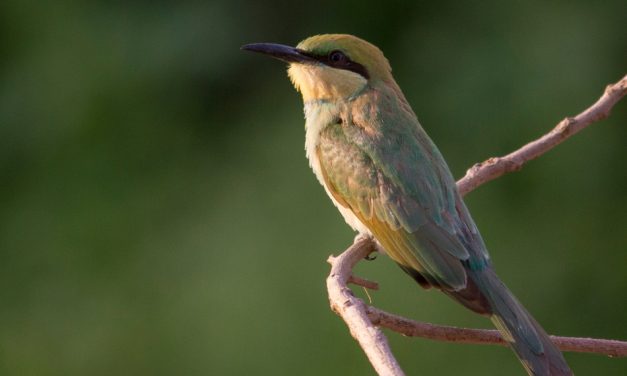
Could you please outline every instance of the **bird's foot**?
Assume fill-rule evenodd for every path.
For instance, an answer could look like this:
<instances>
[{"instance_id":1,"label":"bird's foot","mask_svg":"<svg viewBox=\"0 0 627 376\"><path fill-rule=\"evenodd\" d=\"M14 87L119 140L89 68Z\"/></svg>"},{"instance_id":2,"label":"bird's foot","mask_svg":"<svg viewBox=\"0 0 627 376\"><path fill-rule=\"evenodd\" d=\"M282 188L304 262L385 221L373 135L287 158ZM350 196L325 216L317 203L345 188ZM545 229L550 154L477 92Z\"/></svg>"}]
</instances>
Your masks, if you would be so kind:
<instances>
[{"instance_id":1,"label":"bird's foot","mask_svg":"<svg viewBox=\"0 0 627 376\"><path fill-rule=\"evenodd\" d=\"M360 233L354 237L354 243L355 243L366 240L371 242L373 246L373 252L372 252L364 258L365 260L370 261L374 260L376 259L378 255L376 255L384 250L381 246L371 234L368 234Z\"/></svg>"}]
</instances>

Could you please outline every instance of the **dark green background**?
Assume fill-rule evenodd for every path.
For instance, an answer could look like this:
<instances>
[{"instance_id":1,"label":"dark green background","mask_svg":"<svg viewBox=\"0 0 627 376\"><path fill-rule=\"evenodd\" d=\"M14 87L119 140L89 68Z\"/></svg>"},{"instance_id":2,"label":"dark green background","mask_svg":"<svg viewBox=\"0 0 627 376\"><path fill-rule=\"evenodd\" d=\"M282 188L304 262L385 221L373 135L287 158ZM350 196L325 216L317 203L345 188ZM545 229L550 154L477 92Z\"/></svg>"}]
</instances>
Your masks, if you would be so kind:
<instances>
[{"instance_id":1,"label":"dark green background","mask_svg":"<svg viewBox=\"0 0 627 376\"><path fill-rule=\"evenodd\" d=\"M576 114L597 99L606 84L619 80L626 72L625 1L483 2L476 3L371 1L333 2L254 1L172 2L159 1L41 2L12 0L0 2L0 375L365 375L374 373L342 322L328 308L324 281L328 271L327 256L348 246L353 236L310 172L304 154L302 101L289 83L282 63L239 51L240 45L251 42L295 43L312 34L334 32L354 33L380 46L390 60L399 83L427 131L443 151L456 177L477 161L508 152L548 131L563 117ZM498 273L549 332L564 335L627 339L627 218L627 103L620 103L608 120L593 126L523 169L480 188L466 198L494 259ZM392 346L408 375L523 375L522 369L510 351L505 348L447 344L389 334ZM491 325L438 293L423 291L385 257L358 266L359 274L380 282L383 289L372 294L375 305L419 320L476 327ZM565 354L578 375L627 375L627 360L582 354Z\"/></svg>"}]
</instances>

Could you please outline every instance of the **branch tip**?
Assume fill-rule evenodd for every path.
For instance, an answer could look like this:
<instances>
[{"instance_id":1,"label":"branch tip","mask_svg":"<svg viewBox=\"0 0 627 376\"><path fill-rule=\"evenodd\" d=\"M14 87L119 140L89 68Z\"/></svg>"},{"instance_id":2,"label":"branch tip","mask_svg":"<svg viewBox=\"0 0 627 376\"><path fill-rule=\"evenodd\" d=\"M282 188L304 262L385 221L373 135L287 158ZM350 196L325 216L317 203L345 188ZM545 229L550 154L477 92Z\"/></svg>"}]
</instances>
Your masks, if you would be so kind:
<instances>
[{"instance_id":1,"label":"branch tip","mask_svg":"<svg viewBox=\"0 0 627 376\"><path fill-rule=\"evenodd\" d=\"M352 275L348 278L347 284L348 283L363 287L367 289L374 290L378 290L380 285L376 282Z\"/></svg>"}]
</instances>

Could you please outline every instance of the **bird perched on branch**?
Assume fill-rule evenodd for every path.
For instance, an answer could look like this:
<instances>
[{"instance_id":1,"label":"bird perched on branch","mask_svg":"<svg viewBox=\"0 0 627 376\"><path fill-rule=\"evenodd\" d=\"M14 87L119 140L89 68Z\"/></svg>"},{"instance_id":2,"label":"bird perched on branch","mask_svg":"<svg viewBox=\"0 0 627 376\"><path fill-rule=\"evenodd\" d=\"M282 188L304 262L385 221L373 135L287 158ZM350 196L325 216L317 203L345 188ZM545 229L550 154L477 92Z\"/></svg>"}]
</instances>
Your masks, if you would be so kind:
<instances>
[{"instance_id":1,"label":"bird perched on branch","mask_svg":"<svg viewBox=\"0 0 627 376\"><path fill-rule=\"evenodd\" d=\"M361 234L373 236L392 259L424 288L437 288L472 311L489 316L504 338L508 342L530 375L572 375L562 355L541 327L499 279L493 269L485 244L456 187L456 183L441 153L423 129L392 75L388 61L377 47L357 37L341 34L311 36L294 47L268 43L247 44L243 49L268 55L289 63L288 74L296 89L302 94L306 121L306 153L313 171L348 224Z\"/></svg>"}]
</instances>

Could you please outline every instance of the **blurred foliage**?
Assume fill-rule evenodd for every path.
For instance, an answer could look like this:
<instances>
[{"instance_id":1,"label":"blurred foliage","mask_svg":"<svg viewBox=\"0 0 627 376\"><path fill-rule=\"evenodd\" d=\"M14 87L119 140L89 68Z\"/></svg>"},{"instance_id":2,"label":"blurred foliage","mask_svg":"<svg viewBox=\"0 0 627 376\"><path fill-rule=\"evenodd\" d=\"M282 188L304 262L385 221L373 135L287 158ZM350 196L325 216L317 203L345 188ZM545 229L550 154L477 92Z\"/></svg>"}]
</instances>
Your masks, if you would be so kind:
<instances>
[{"instance_id":1,"label":"blurred foliage","mask_svg":"<svg viewBox=\"0 0 627 376\"><path fill-rule=\"evenodd\" d=\"M624 25L624 1L482 2L463 4L456 2L349 1L345 2L231 1L98 1L38 2L7 0L0 3L0 369L0 375L277 375L374 374L342 322L328 308L324 283L327 256L348 246L353 235L316 182L305 161L302 105L278 62L238 51L241 44L252 42L296 43L311 34L345 31L367 39L384 49L410 102L458 177L474 163L509 151L547 131L564 116L576 114L597 99L605 85L625 75L627 40ZM626 339L627 240L626 103L620 103L609 119L583 132L527 167L478 189L467 198L501 276L550 333ZM503 348L445 344L390 335L392 345L408 374L524 374L511 352ZM456 325L489 326L489 321L470 313L436 292L424 292L383 256L359 266L359 273L382 283L382 291L372 294L375 304L416 319ZM627 360L580 354L565 355L577 374L627 375Z\"/></svg>"}]
</instances>

